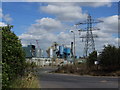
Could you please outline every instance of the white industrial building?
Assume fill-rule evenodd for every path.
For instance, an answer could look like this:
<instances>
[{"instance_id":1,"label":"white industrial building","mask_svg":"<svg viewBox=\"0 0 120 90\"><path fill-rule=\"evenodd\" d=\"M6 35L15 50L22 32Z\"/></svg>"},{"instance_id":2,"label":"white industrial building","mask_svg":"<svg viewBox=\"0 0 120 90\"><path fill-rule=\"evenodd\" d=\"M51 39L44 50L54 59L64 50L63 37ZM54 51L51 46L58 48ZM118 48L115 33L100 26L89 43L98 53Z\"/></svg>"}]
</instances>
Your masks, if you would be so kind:
<instances>
[{"instance_id":1,"label":"white industrial building","mask_svg":"<svg viewBox=\"0 0 120 90\"><path fill-rule=\"evenodd\" d=\"M51 58L39 58L36 57L29 59L27 57L26 61L29 61L31 64L31 62L35 62L36 64L37 65L43 67L44 66L48 66L52 64L52 62Z\"/></svg>"}]
</instances>

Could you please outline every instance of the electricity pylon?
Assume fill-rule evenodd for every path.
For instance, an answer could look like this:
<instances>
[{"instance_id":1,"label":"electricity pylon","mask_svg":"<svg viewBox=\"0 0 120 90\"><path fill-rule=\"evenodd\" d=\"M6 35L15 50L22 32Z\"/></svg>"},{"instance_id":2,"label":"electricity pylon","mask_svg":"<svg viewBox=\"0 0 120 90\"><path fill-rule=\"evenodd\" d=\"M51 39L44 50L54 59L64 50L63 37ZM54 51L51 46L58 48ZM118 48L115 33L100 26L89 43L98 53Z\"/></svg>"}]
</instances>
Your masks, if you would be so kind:
<instances>
[{"instance_id":1,"label":"electricity pylon","mask_svg":"<svg viewBox=\"0 0 120 90\"><path fill-rule=\"evenodd\" d=\"M79 32L84 31L86 31L86 35L84 36L79 37L83 39L81 40L85 39L85 44L83 56L86 57L89 55L87 54L93 51L95 51L95 47L94 38L97 38L98 36L92 33L94 32L91 31L96 30L101 30L98 28L93 27L93 24L102 22L104 21L98 20L91 19L93 18L89 15L91 14L88 14L87 19L85 22L80 22L74 25L77 25L75 26L85 24L87 25L87 28L84 30L78 30Z\"/></svg>"}]
</instances>

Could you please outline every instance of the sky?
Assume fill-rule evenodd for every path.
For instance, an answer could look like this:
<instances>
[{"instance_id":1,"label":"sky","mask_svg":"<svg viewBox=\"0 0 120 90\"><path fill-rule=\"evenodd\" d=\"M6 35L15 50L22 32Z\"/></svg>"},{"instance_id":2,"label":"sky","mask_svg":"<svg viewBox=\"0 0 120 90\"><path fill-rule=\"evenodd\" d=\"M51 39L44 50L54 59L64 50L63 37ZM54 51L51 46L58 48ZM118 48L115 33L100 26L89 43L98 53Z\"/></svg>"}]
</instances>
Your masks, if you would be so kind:
<instances>
[{"instance_id":1,"label":"sky","mask_svg":"<svg viewBox=\"0 0 120 90\"><path fill-rule=\"evenodd\" d=\"M76 27L74 26L76 23L85 21L87 18L88 12L94 19L98 20L102 20L104 22L93 25L96 27L100 28L100 30L93 31L93 33L98 35L98 37L100 37L95 39L95 46L97 51L101 51L102 50L104 45L110 44L113 45L118 46L118 3L116 2L24 2L8 2L4 0L6 2L2 2L2 5L0 5L0 17L2 17L2 22L0 22L0 25L4 25L9 24L14 25L14 28L11 30L21 39L23 47L24 46L26 46L31 43L36 45L36 40L38 40L39 46L44 50L44 54L48 47L50 47L53 42L57 42L59 44L64 44L70 48L70 44L73 40L73 33L70 33L71 30L73 30L75 34L76 40L76 54L80 56L82 56L83 55L84 43L79 37L78 29L83 29L86 27L85 25ZM85 35L85 32L82 32L81 35Z\"/></svg>"}]
</instances>

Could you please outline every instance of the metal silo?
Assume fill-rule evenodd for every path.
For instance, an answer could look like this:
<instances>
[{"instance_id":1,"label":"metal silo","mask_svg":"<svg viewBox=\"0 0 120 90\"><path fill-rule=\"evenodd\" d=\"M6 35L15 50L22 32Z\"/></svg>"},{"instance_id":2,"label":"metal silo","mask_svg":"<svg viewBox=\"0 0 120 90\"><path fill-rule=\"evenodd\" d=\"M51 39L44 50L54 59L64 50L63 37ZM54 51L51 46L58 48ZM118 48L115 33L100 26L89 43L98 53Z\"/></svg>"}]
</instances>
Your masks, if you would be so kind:
<instances>
[{"instance_id":1,"label":"metal silo","mask_svg":"<svg viewBox=\"0 0 120 90\"><path fill-rule=\"evenodd\" d=\"M41 56L41 49L36 49L36 57L40 58Z\"/></svg>"},{"instance_id":2,"label":"metal silo","mask_svg":"<svg viewBox=\"0 0 120 90\"><path fill-rule=\"evenodd\" d=\"M59 50L59 46L57 46L57 50Z\"/></svg>"},{"instance_id":3,"label":"metal silo","mask_svg":"<svg viewBox=\"0 0 120 90\"><path fill-rule=\"evenodd\" d=\"M54 49L50 48L50 58L53 58L53 50Z\"/></svg>"},{"instance_id":4,"label":"metal silo","mask_svg":"<svg viewBox=\"0 0 120 90\"><path fill-rule=\"evenodd\" d=\"M60 58L63 58L64 52L64 46L62 45L63 46L59 46L59 48Z\"/></svg>"},{"instance_id":5,"label":"metal silo","mask_svg":"<svg viewBox=\"0 0 120 90\"><path fill-rule=\"evenodd\" d=\"M59 46L59 50L61 55L63 55L64 50L64 46Z\"/></svg>"},{"instance_id":6,"label":"metal silo","mask_svg":"<svg viewBox=\"0 0 120 90\"><path fill-rule=\"evenodd\" d=\"M64 53L67 53L65 54L70 55L71 50L69 49L71 48L64 48Z\"/></svg>"},{"instance_id":7,"label":"metal silo","mask_svg":"<svg viewBox=\"0 0 120 90\"><path fill-rule=\"evenodd\" d=\"M66 51L68 55L70 55L71 49L70 48L66 48L67 50Z\"/></svg>"},{"instance_id":8,"label":"metal silo","mask_svg":"<svg viewBox=\"0 0 120 90\"><path fill-rule=\"evenodd\" d=\"M68 60L69 57L70 59L70 55L71 49L67 47L65 48L64 49L64 58Z\"/></svg>"}]
</instances>

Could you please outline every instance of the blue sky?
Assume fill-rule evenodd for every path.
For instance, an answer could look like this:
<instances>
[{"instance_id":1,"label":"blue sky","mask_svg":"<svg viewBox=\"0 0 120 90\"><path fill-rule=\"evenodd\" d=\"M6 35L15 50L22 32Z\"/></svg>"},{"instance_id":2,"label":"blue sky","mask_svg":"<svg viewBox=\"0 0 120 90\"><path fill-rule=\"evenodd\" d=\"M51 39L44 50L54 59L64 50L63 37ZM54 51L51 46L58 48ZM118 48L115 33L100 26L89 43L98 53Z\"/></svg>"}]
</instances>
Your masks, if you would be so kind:
<instances>
[{"instance_id":1,"label":"blue sky","mask_svg":"<svg viewBox=\"0 0 120 90\"><path fill-rule=\"evenodd\" d=\"M49 4L46 3L30 2L4 2L2 7L3 11L3 14L10 14L10 16L13 20L9 23L15 26L14 27L13 31L18 35L19 35L26 31L29 26L34 23L35 20L39 18L40 19L44 17L56 18L54 17L56 16L49 14L47 14L42 11L39 11L39 7L41 6L45 6ZM82 8L84 13L85 12L89 12L94 18L105 17L115 15L119 14L118 13L118 8L117 3L112 3L112 6L110 7L105 6L101 7L93 8L95 7L83 6Z\"/></svg>"},{"instance_id":2,"label":"blue sky","mask_svg":"<svg viewBox=\"0 0 120 90\"><path fill-rule=\"evenodd\" d=\"M19 35L26 31L29 26L35 22L35 20L39 18L40 19L44 17L50 17L54 18L54 16L49 15L39 11L38 9L40 5L40 3L23 2L14 2L16 3L9 2L5 2L4 1L3 6L2 10L3 8L3 13L6 14L10 14L10 17L14 20L9 23L13 25L14 25L14 29L12 30L18 35ZM42 6L44 5L43 3Z\"/></svg>"},{"instance_id":3,"label":"blue sky","mask_svg":"<svg viewBox=\"0 0 120 90\"><path fill-rule=\"evenodd\" d=\"M97 31L94 33L99 34L100 38L97 40L96 38L96 47L99 51L101 49L103 45L108 44L108 43L111 44L117 45L117 24L118 8L118 4L117 2L113 2L91 3L85 2L81 4L82 3L52 3L32 2L4 2L2 3L3 21L4 23L8 23L14 25L13 32L14 30L15 34L19 36L22 40L22 44L25 45L29 44L31 41L34 45L35 44L34 40L38 39L41 47L47 49L47 47L49 47L53 41L56 41L61 44L64 43L67 45L71 43L69 42L72 41L72 36L69 32L71 26L72 26L79 21L83 21L87 19L86 18L87 13L90 13L92 17L96 19L100 19L104 21L104 23L102 24L97 24L98 27L101 28L101 31ZM76 50L78 54L82 54L82 49L84 46L84 45L78 38L78 34L76 30L76 42L77 46ZM111 42L111 39L113 39L113 42ZM79 44L81 44L81 48L80 46Z\"/></svg>"}]
</instances>

